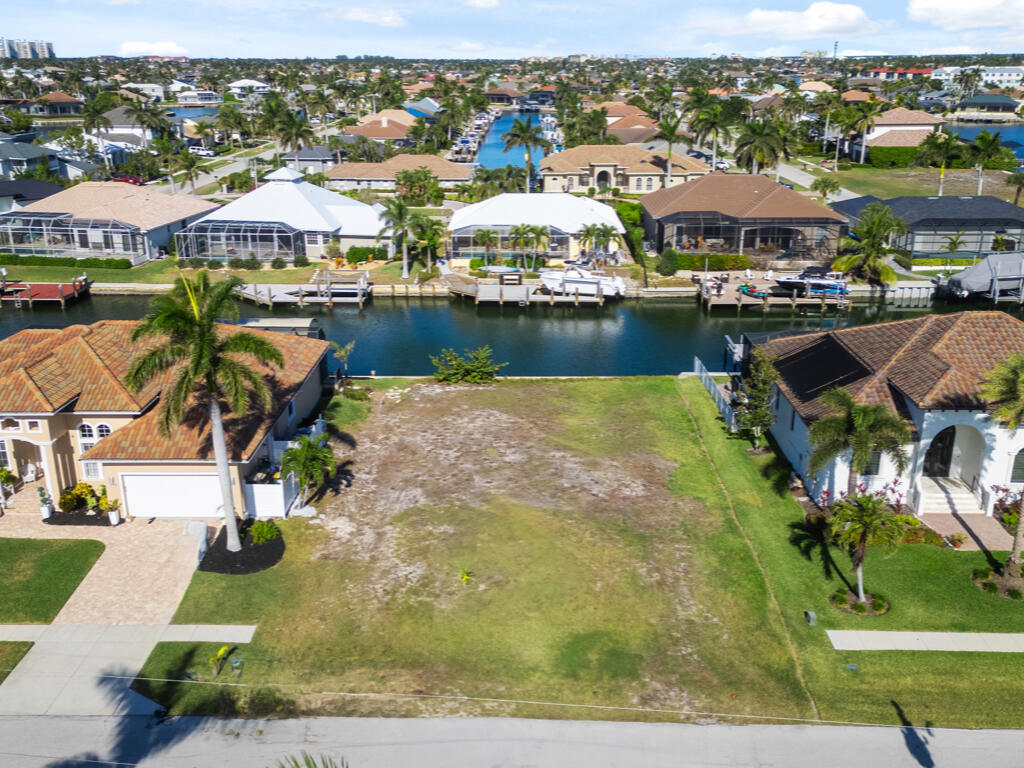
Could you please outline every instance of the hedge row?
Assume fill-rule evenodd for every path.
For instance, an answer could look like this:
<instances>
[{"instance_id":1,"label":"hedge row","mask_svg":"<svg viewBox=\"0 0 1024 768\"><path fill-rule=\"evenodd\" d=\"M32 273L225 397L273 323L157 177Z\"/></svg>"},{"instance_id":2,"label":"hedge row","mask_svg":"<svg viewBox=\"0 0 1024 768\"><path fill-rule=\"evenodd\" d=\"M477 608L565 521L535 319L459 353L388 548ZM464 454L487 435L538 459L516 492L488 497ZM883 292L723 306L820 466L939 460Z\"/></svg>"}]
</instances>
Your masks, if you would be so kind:
<instances>
[{"instance_id":1,"label":"hedge row","mask_svg":"<svg viewBox=\"0 0 1024 768\"><path fill-rule=\"evenodd\" d=\"M658 255L657 271L664 276L669 276L680 270L703 270L706 264L709 270L716 271L746 269L750 267L750 261L746 255L734 254L679 252L669 249Z\"/></svg>"},{"instance_id":2,"label":"hedge row","mask_svg":"<svg viewBox=\"0 0 1024 768\"><path fill-rule=\"evenodd\" d=\"M0 254L0 266L51 266L85 268L124 269L130 269L132 264L130 259L100 258L90 257L77 259L72 257L25 256L14 254Z\"/></svg>"},{"instance_id":3,"label":"hedge row","mask_svg":"<svg viewBox=\"0 0 1024 768\"><path fill-rule=\"evenodd\" d=\"M921 151L919 147L870 147L868 155L868 162L872 167L889 168L905 168L914 165ZM1019 165L1016 157L1011 149L1004 147L1002 152L985 164L985 168L991 170L1012 170ZM972 162L964 158L955 159L950 165L950 168L961 169L973 168Z\"/></svg>"},{"instance_id":4,"label":"hedge row","mask_svg":"<svg viewBox=\"0 0 1024 768\"><path fill-rule=\"evenodd\" d=\"M347 251L345 255L347 260L350 262L367 261L375 259L382 259L387 258L388 250L386 246L373 247L367 246L352 246Z\"/></svg>"}]
</instances>

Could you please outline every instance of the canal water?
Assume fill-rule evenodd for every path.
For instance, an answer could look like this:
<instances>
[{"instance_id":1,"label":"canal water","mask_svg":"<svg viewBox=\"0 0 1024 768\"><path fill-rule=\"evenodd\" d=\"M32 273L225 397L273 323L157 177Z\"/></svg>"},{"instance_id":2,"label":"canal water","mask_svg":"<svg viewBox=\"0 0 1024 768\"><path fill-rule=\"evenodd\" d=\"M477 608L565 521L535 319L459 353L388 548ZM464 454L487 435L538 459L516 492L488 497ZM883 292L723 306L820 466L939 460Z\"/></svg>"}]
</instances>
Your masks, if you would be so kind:
<instances>
[{"instance_id":1,"label":"canal water","mask_svg":"<svg viewBox=\"0 0 1024 768\"><path fill-rule=\"evenodd\" d=\"M194 119L202 117L215 117L218 113L219 105L196 107L171 107L167 110L175 117Z\"/></svg>"},{"instance_id":2,"label":"canal water","mask_svg":"<svg viewBox=\"0 0 1024 768\"><path fill-rule=\"evenodd\" d=\"M530 119L534 125L539 125L539 115L535 113L523 113L516 111L504 112L499 119L492 124L478 153L476 162L486 168L505 167L509 165L516 167L525 167L525 154L523 149L519 148L506 152L501 137L512 128L515 119ZM538 149L531 152L532 163L535 172L544 155L543 150Z\"/></svg>"},{"instance_id":3,"label":"canal water","mask_svg":"<svg viewBox=\"0 0 1024 768\"><path fill-rule=\"evenodd\" d=\"M999 133L1003 144L1014 140L1019 146L1013 148L1019 160L1024 158L1024 123L1001 124L983 123L949 123L947 126L948 130L965 140L970 141L983 131L987 131L991 134Z\"/></svg>"},{"instance_id":4,"label":"canal water","mask_svg":"<svg viewBox=\"0 0 1024 768\"><path fill-rule=\"evenodd\" d=\"M855 304L849 313L829 316L749 312L737 317L735 310L702 311L693 299L626 301L599 308L503 307L479 307L453 299L404 299L378 298L361 311L356 306L338 306L333 309L276 309L274 317L318 317L329 339L344 344L353 339L357 343L349 361L351 373L426 375L433 371L429 356L448 346L459 351L489 344L496 360L510 363L502 372L511 375L556 376L670 374L692 369L693 356L700 356L711 369L720 369L723 357L723 338L726 333L737 339L744 332L802 329L810 331L914 316L943 308L892 309L873 304ZM147 296L93 296L62 311L58 308L14 309L8 303L0 313L0 339L28 326L62 326L105 319L139 319L150 305ZM243 303L242 317L268 316L268 310Z\"/></svg>"}]
</instances>

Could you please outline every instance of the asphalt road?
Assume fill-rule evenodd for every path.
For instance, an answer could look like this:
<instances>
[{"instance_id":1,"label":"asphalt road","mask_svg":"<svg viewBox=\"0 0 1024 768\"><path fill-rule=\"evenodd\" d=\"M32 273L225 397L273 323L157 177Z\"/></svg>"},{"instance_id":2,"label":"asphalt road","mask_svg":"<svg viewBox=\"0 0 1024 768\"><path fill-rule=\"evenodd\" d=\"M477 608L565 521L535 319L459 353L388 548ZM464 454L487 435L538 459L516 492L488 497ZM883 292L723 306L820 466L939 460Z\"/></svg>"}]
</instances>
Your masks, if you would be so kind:
<instances>
[{"instance_id":1,"label":"asphalt road","mask_svg":"<svg viewBox=\"0 0 1024 768\"><path fill-rule=\"evenodd\" d=\"M686 725L504 719L359 719L329 718L259 721L178 718L156 725L148 718L108 718L0 717L0 765L4 768L96 768L100 766L142 766L166 768L276 767L278 759L304 751L344 758L350 768L599 768L618 766L661 768L743 766L798 768L892 768L1018 765L1024 752L1024 732L1002 731L931 730L911 727L870 727Z\"/></svg>"}]
</instances>

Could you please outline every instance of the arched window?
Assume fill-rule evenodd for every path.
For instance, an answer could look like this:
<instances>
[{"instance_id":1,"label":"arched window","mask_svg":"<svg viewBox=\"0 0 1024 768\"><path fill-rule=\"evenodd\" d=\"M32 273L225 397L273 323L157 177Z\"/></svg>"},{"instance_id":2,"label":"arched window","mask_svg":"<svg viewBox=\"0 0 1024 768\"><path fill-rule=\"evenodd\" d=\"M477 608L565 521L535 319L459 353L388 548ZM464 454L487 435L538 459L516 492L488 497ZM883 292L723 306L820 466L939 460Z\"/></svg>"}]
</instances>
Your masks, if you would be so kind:
<instances>
[{"instance_id":1,"label":"arched window","mask_svg":"<svg viewBox=\"0 0 1024 768\"><path fill-rule=\"evenodd\" d=\"M1010 482L1015 483L1024 483L1024 448L1015 455L1013 463Z\"/></svg>"},{"instance_id":2,"label":"arched window","mask_svg":"<svg viewBox=\"0 0 1024 768\"><path fill-rule=\"evenodd\" d=\"M94 438L94 429L89 425L84 423L79 426L78 430L80 439L85 440L90 440Z\"/></svg>"},{"instance_id":3,"label":"arched window","mask_svg":"<svg viewBox=\"0 0 1024 768\"><path fill-rule=\"evenodd\" d=\"M108 436L111 432L111 428L106 424L102 423L97 425L96 426L96 433L98 438L102 439Z\"/></svg>"}]
</instances>

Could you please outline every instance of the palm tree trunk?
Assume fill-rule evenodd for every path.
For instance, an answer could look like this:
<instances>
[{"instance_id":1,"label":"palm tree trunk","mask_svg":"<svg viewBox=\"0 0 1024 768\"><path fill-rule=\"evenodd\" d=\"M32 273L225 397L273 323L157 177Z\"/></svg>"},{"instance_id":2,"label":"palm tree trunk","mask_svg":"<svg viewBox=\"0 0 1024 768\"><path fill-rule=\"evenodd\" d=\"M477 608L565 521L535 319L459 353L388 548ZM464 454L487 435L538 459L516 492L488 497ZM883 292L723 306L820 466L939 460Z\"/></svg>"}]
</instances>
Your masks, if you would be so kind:
<instances>
[{"instance_id":1,"label":"palm tree trunk","mask_svg":"<svg viewBox=\"0 0 1024 768\"><path fill-rule=\"evenodd\" d=\"M858 596L859 602L863 604L866 602L866 597L864 592L863 579L863 564L861 563L856 570Z\"/></svg>"},{"instance_id":2,"label":"palm tree trunk","mask_svg":"<svg viewBox=\"0 0 1024 768\"><path fill-rule=\"evenodd\" d=\"M672 149L673 143L670 141L668 142L666 164L667 162L667 174L665 186L669 188L672 184Z\"/></svg>"},{"instance_id":3,"label":"palm tree trunk","mask_svg":"<svg viewBox=\"0 0 1024 768\"><path fill-rule=\"evenodd\" d=\"M982 194L982 190L984 179L983 173L984 169L983 164L978 166L978 171L977 190L976 195L980 196Z\"/></svg>"},{"instance_id":4,"label":"palm tree trunk","mask_svg":"<svg viewBox=\"0 0 1024 768\"><path fill-rule=\"evenodd\" d=\"M713 139L712 166L712 172L716 169L717 160L718 138L718 131L714 130L712 133Z\"/></svg>"},{"instance_id":5,"label":"palm tree trunk","mask_svg":"<svg viewBox=\"0 0 1024 768\"><path fill-rule=\"evenodd\" d=\"M834 161L834 170L838 170L838 161L840 152L841 142L840 140L841 136L837 136L836 139Z\"/></svg>"},{"instance_id":6,"label":"palm tree trunk","mask_svg":"<svg viewBox=\"0 0 1024 768\"><path fill-rule=\"evenodd\" d=\"M858 473L856 472L851 464L849 471L847 493L848 498L851 499L857 494L857 488L859 477Z\"/></svg>"},{"instance_id":7,"label":"palm tree trunk","mask_svg":"<svg viewBox=\"0 0 1024 768\"><path fill-rule=\"evenodd\" d=\"M241 547L234 507L231 481L221 409L216 397L210 397L208 409L210 418L211 436L222 496L222 504L227 541L227 550L233 552L240 551Z\"/></svg>"},{"instance_id":8,"label":"palm tree trunk","mask_svg":"<svg viewBox=\"0 0 1024 768\"><path fill-rule=\"evenodd\" d=\"M824 130L822 141L822 151L824 152L827 145L828 135L830 127L831 111L826 114L826 124Z\"/></svg>"},{"instance_id":9,"label":"palm tree trunk","mask_svg":"<svg viewBox=\"0 0 1024 768\"><path fill-rule=\"evenodd\" d=\"M1024 572L1022 572L1022 552L1024 552L1024 524L1022 524L1020 519L1023 515L1019 515L1015 529L1012 552L1008 558L1006 569L1007 575L1011 578L1019 579L1024 578Z\"/></svg>"},{"instance_id":10,"label":"palm tree trunk","mask_svg":"<svg viewBox=\"0 0 1024 768\"><path fill-rule=\"evenodd\" d=\"M402 279L406 281L409 277L408 250L407 241L407 234L403 230L402 235Z\"/></svg>"},{"instance_id":11,"label":"palm tree trunk","mask_svg":"<svg viewBox=\"0 0 1024 768\"><path fill-rule=\"evenodd\" d=\"M944 180L945 166L945 162L940 164L940 172L938 189L938 193L937 193L939 197L943 196Z\"/></svg>"},{"instance_id":12,"label":"palm tree trunk","mask_svg":"<svg viewBox=\"0 0 1024 768\"><path fill-rule=\"evenodd\" d=\"M859 163L864 165L866 153L866 129L861 136L861 141L860 158Z\"/></svg>"}]
</instances>

